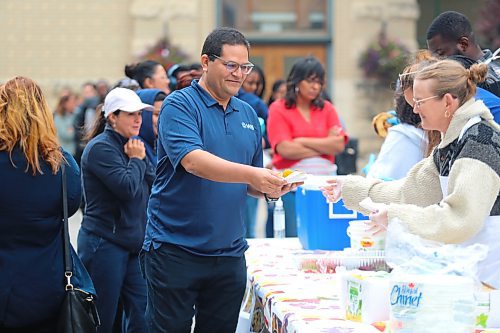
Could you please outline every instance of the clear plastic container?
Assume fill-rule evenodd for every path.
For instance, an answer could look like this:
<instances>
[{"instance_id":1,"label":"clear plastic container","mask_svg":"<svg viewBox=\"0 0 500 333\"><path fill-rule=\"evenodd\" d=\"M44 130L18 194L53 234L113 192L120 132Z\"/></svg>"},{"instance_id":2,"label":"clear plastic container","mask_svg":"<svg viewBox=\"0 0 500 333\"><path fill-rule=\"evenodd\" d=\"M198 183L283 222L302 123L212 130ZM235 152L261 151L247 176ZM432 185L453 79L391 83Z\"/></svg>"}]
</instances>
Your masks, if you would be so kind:
<instances>
[{"instance_id":1,"label":"clear plastic container","mask_svg":"<svg viewBox=\"0 0 500 333\"><path fill-rule=\"evenodd\" d=\"M273 224L274 238L285 238L286 234L285 217L285 213L282 201L280 197L275 203L275 205L273 215Z\"/></svg>"},{"instance_id":2,"label":"clear plastic container","mask_svg":"<svg viewBox=\"0 0 500 333\"><path fill-rule=\"evenodd\" d=\"M296 257L296 261L298 268L302 271L309 273L336 273L337 267L344 267L349 270L356 269L368 271L390 271L390 270L385 261L385 255L384 251L368 250L357 250L347 249L343 251L328 251L304 254Z\"/></svg>"},{"instance_id":3,"label":"clear plastic container","mask_svg":"<svg viewBox=\"0 0 500 333\"><path fill-rule=\"evenodd\" d=\"M384 250L385 246L386 232L381 232L375 235L370 232L364 220L354 220L349 222L349 226L347 229L347 234L350 238L351 249L364 250Z\"/></svg>"}]
</instances>

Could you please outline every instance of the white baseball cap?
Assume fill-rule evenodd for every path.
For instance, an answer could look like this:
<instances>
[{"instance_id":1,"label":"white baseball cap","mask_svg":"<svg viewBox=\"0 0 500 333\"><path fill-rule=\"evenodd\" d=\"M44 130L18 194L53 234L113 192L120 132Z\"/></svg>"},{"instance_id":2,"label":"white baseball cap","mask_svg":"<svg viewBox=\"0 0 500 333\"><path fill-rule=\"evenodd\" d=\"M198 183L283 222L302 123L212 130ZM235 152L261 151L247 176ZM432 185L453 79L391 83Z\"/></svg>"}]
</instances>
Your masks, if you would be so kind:
<instances>
[{"instance_id":1,"label":"white baseball cap","mask_svg":"<svg viewBox=\"0 0 500 333\"><path fill-rule=\"evenodd\" d=\"M103 110L105 118L106 118L112 113L118 110L126 112L135 112L140 111L146 109L151 111L155 108L151 105L143 103L137 94L133 91L129 89L125 88L118 88L113 89L106 95L104 103Z\"/></svg>"}]
</instances>

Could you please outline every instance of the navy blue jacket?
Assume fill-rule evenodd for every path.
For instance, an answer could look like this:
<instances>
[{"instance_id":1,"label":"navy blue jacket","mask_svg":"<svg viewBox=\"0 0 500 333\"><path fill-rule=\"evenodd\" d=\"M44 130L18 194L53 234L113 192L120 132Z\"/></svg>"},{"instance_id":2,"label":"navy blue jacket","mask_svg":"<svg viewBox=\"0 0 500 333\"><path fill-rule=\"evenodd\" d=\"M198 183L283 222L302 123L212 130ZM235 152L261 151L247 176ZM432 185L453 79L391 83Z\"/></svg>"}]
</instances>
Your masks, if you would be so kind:
<instances>
[{"instance_id":1,"label":"navy blue jacket","mask_svg":"<svg viewBox=\"0 0 500 333\"><path fill-rule=\"evenodd\" d=\"M11 156L5 151L0 151L0 299L0 327L4 326L15 327L35 325L44 321L55 322L54 318L59 312L64 295L64 272L62 232L62 179L60 170L55 176L44 161L40 161L43 174L33 175L31 169L26 171L27 162L20 149L15 148ZM69 215L75 213L79 207L81 198L80 170L70 153L64 152L64 156L69 164L66 168L66 172Z\"/></svg>"},{"instance_id":2,"label":"navy blue jacket","mask_svg":"<svg viewBox=\"0 0 500 333\"><path fill-rule=\"evenodd\" d=\"M156 138L153 131L152 111L144 110L142 112L142 122L138 138L145 143L146 150L146 154L149 161L155 168L157 163L156 144ZM142 102L150 105L154 105L155 99L158 94L163 92L159 89L141 89L136 92L140 98Z\"/></svg>"},{"instance_id":3,"label":"navy blue jacket","mask_svg":"<svg viewBox=\"0 0 500 333\"><path fill-rule=\"evenodd\" d=\"M263 102L261 98L254 94L249 92L247 92L242 88L241 87L236 97L246 102L253 108L256 113L258 117L262 118L265 121L267 121L268 113L268 109L267 105Z\"/></svg>"},{"instance_id":4,"label":"navy blue jacket","mask_svg":"<svg viewBox=\"0 0 500 333\"><path fill-rule=\"evenodd\" d=\"M82 228L126 249L131 252L137 253L141 248L145 232L147 202L154 175L146 159L130 158L124 153L124 146L128 140L106 125L104 132L97 136L89 142L84 151L81 164L85 206Z\"/></svg>"},{"instance_id":5,"label":"navy blue jacket","mask_svg":"<svg viewBox=\"0 0 500 333\"><path fill-rule=\"evenodd\" d=\"M241 87L236 97L246 102L253 108L256 113L258 117L263 119L266 124L267 122L268 112L268 108L261 98L251 92L247 92ZM269 142L267 133L263 133L263 137L265 141L265 148L270 148L270 144Z\"/></svg>"}]
</instances>

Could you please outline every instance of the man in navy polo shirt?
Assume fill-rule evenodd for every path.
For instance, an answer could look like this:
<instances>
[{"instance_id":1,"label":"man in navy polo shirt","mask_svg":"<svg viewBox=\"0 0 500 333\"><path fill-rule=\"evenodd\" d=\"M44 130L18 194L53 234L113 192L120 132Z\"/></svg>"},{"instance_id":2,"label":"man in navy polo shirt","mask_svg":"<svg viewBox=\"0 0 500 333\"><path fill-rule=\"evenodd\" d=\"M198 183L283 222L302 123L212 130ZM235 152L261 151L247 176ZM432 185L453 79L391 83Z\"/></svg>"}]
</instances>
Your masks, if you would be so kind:
<instances>
[{"instance_id":1,"label":"man in navy polo shirt","mask_svg":"<svg viewBox=\"0 0 500 333\"><path fill-rule=\"evenodd\" d=\"M234 332L246 283L246 264L244 255L247 245L242 215L247 193L257 197L276 198L294 188L275 172L262 167L261 133L257 115L248 104L234 97L253 66L249 61L249 43L239 31L231 28L217 28L207 37L203 46L201 60L203 74L199 81L193 81L191 86L174 92L164 101L158 123L158 166L148 208L148 222L143 250L143 263L148 286L148 306L146 315L151 332L190 332L193 315L197 316L195 332Z\"/></svg>"}]
</instances>

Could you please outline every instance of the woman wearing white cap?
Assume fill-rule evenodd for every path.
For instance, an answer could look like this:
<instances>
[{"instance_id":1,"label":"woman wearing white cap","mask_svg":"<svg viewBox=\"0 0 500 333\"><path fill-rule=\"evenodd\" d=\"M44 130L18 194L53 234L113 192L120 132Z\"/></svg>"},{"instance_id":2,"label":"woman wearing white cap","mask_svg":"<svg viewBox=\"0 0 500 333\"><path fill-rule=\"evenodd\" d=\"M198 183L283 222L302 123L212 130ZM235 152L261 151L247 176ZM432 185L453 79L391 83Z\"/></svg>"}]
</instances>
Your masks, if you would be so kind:
<instances>
[{"instance_id":1,"label":"woman wearing white cap","mask_svg":"<svg viewBox=\"0 0 500 333\"><path fill-rule=\"evenodd\" d=\"M125 315L124 324L127 332L147 332L144 319L146 304L146 283L141 274L138 259L138 253L142 245L146 220L146 206L149 194L149 189L154 176L147 161L143 141L131 138L138 135L142 121L141 112L145 109L153 110L153 106L143 103L133 90L122 88L115 88L106 95L100 119L97 120L91 134L92 138L83 152L81 166L85 205L83 221L78 237L78 253L94 281L97 294L97 305L101 320L100 332L111 332L117 309L118 301L121 297ZM102 133L95 135L103 129Z\"/></svg>"}]
</instances>

